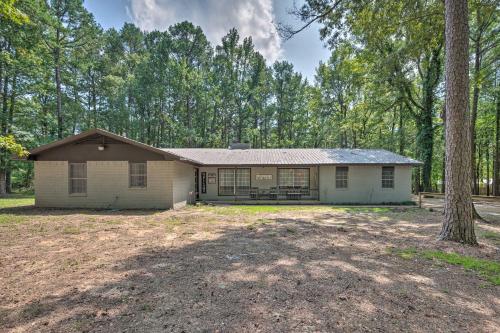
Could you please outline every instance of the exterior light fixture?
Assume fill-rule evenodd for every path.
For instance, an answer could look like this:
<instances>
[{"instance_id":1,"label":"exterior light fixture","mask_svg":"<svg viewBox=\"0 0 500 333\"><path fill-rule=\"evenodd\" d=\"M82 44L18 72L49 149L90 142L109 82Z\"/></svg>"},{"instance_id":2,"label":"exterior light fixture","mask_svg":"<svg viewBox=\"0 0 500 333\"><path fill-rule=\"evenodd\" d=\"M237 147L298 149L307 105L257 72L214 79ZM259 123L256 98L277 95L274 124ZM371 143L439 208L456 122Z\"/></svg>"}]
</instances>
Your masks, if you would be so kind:
<instances>
[{"instance_id":1,"label":"exterior light fixture","mask_svg":"<svg viewBox=\"0 0 500 333\"><path fill-rule=\"evenodd\" d=\"M99 145L98 148L99 151L104 151L105 150L105 146L103 145Z\"/></svg>"}]
</instances>

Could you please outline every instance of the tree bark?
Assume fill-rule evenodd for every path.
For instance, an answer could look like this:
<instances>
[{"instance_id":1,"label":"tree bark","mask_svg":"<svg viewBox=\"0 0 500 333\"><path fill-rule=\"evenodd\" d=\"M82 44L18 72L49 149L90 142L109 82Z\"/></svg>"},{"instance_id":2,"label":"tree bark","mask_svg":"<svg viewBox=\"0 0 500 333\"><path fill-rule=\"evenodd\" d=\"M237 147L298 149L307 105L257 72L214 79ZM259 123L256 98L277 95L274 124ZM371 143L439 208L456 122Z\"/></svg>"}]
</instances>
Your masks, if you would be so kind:
<instances>
[{"instance_id":1,"label":"tree bark","mask_svg":"<svg viewBox=\"0 0 500 333\"><path fill-rule=\"evenodd\" d=\"M60 61L60 50L57 46L54 50L54 60L55 66L54 70L55 72L56 94L56 109L57 125L57 129L58 139L63 139L63 128L62 105L62 91L61 84Z\"/></svg>"},{"instance_id":2,"label":"tree bark","mask_svg":"<svg viewBox=\"0 0 500 333\"><path fill-rule=\"evenodd\" d=\"M474 44L474 52L475 56L474 63L474 70L473 77L474 81L473 86L473 97L471 113L470 133L471 139L471 164L472 170L475 170L476 164L476 126L478 105L480 88L479 87L479 74L481 63L481 51L480 44L481 40L480 35L476 37ZM472 177L473 190L473 194L479 194L479 189L477 175L474 171ZM477 18L479 19L479 14Z\"/></svg>"},{"instance_id":3,"label":"tree bark","mask_svg":"<svg viewBox=\"0 0 500 333\"><path fill-rule=\"evenodd\" d=\"M487 143L486 152L486 195L489 196L490 196L490 147L489 143Z\"/></svg>"},{"instance_id":4,"label":"tree bark","mask_svg":"<svg viewBox=\"0 0 500 333\"><path fill-rule=\"evenodd\" d=\"M477 245L474 227L471 187L471 159L469 105L468 50L468 13L467 0L445 0L445 6L446 74L446 172L445 207L444 219L439 239L455 241L473 245Z\"/></svg>"},{"instance_id":5,"label":"tree bark","mask_svg":"<svg viewBox=\"0 0 500 333\"><path fill-rule=\"evenodd\" d=\"M500 196L500 90L497 88L498 91L496 97L496 115L495 138L495 151L494 158L493 179L493 196Z\"/></svg>"},{"instance_id":6,"label":"tree bark","mask_svg":"<svg viewBox=\"0 0 500 333\"><path fill-rule=\"evenodd\" d=\"M399 112L399 133L398 131L399 137L399 153L400 155L404 155L405 147L406 146L405 137L404 121L403 116L404 118L403 111L404 106L402 102L400 105Z\"/></svg>"},{"instance_id":7,"label":"tree bark","mask_svg":"<svg viewBox=\"0 0 500 333\"><path fill-rule=\"evenodd\" d=\"M446 157L445 159L446 154L446 150L445 149L443 156L442 162L441 185L441 193L445 193L446 181ZM444 106L440 115L443 123L443 141L446 145L446 106Z\"/></svg>"}]
</instances>

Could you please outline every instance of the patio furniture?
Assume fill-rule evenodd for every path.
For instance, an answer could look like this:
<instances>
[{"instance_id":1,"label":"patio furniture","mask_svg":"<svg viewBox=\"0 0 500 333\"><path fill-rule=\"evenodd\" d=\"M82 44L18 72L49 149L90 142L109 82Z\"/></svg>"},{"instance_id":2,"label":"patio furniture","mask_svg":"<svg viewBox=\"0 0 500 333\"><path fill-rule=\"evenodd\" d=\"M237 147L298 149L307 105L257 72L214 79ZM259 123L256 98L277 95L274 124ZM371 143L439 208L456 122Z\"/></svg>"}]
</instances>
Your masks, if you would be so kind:
<instances>
[{"instance_id":1,"label":"patio furniture","mask_svg":"<svg viewBox=\"0 0 500 333\"><path fill-rule=\"evenodd\" d=\"M250 199L258 199L259 195L259 189L254 187L250 191Z\"/></svg>"}]
</instances>

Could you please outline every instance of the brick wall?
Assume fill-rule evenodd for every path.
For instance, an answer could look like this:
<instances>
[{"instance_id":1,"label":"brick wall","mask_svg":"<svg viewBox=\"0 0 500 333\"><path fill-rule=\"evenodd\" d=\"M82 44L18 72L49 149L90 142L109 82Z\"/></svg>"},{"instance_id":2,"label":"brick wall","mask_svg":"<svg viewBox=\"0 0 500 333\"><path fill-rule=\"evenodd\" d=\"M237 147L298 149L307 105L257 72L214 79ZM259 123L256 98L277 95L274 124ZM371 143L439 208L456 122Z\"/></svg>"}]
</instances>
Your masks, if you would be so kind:
<instances>
[{"instance_id":1,"label":"brick wall","mask_svg":"<svg viewBox=\"0 0 500 333\"><path fill-rule=\"evenodd\" d=\"M39 207L67 207L90 208L154 208L165 209L174 207L173 189L172 191L176 161L147 161L147 188L129 188L128 161L87 161L87 192L86 196L78 195L70 195L68 187L68 161L35 161L35 205Z\"/></svg>"}]
</instances>

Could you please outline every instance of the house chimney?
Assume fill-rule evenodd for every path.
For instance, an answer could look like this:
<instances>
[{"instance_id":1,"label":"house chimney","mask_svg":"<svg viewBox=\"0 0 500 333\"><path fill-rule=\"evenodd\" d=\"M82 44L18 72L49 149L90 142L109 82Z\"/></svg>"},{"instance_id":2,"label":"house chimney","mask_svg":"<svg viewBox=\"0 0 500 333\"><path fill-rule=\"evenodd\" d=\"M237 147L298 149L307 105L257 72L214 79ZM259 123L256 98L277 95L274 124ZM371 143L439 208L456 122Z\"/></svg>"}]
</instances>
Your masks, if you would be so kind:
<instances>
[{"instance_id":1,"label":"house chimney","mask_svg":"<svg viewBox=\"0 0 500 333\"><path fill-rule=\"evenodd\" d=\"M251 149L251 144L249 143L244 143L234 142L229 145L228 149L233 150L242 150Z\"/></svg>"}]
</instances>

